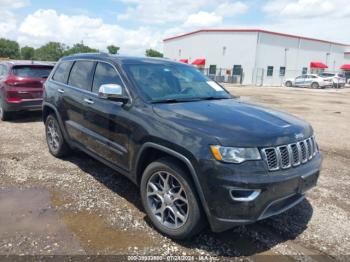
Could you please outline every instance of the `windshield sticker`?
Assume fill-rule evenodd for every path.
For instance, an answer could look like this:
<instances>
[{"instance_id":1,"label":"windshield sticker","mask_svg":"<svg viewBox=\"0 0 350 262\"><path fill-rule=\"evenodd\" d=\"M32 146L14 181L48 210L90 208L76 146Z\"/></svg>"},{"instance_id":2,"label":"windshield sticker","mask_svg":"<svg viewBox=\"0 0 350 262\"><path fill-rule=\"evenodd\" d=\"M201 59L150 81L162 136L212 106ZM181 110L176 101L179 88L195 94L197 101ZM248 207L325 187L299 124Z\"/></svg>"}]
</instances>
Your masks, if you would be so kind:
<instances>
[{"instance_id":1,"label":"windshield sticker","mask_svg":"<svg viewBox=\"0 0 350 262\"><path fill-rule=\"evenodd\" d=\"M207 85L208 84L217 91L223 91L224 89L219 85L215 82L213 81L207 81Z\"/></svg>"}]
</instances>

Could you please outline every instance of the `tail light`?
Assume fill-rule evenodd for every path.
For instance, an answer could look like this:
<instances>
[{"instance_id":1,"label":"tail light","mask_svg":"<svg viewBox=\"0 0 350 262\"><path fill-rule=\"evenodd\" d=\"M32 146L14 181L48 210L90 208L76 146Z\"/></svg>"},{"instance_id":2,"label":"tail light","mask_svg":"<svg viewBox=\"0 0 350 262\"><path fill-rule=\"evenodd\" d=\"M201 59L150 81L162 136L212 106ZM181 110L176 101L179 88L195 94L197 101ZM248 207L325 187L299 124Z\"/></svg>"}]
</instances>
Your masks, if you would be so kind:
<instances>
[{"instance_id":1,"label":"tail light","mask_svg":"<svg viewBox=\"0 0 350 262\"><path fill-rule=\"evenodd\" d=\"M13 77L10 77L8 78L4 81L5 85L10 86L16 86L20 84L20 82L18 81L19 80Z\"/></svg>"}]
</instances>

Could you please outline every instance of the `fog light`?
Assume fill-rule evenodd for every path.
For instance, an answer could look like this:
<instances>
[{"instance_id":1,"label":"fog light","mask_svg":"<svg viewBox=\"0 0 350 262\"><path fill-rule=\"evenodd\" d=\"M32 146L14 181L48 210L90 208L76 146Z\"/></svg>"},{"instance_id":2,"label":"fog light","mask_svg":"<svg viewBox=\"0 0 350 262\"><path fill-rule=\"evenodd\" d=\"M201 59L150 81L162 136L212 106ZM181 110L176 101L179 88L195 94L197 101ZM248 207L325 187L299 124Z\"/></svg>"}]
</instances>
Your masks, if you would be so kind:
<instances>
[{"instance_id":1,"label":"fog light","mask_svg":"<svg viewBox=\"0 0 350 262\"><path fill-rule=\"evenodd\" d=\"M244 189L239 188L235 189L231 189L230 193L232 198L234 201L247 202L255 200L259 195L260 195L261 191L260 189Z\"/></svg>"}]
</instances>

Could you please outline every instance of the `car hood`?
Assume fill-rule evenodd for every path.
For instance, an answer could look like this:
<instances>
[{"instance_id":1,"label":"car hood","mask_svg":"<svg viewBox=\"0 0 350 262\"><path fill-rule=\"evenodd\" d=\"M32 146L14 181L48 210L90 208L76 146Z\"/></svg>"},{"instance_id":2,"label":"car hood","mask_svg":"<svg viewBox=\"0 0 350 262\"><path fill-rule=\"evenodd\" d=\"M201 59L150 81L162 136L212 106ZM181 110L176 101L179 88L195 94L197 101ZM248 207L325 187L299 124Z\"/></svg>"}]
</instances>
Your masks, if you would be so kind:
<instances>
[{"instance_id":1,"label":"car hood","mask_svg":"<svg viewBox=\"0 0 350 262\"><path fill-rule=\"evenodd\" d=\"M153 107L154 112L159 116L170 121L174 124L180 125L189 132L193 132L199 135L203 134L216 138L220 144L225 146L260 147L272 146L291 143L311 136L313 132L311 126L304 121L294 116L271 109L242 102L237 99L225 99L221 100L201 101L180 103L164 104L155 104Z\"/></svg>"}]
</instances>

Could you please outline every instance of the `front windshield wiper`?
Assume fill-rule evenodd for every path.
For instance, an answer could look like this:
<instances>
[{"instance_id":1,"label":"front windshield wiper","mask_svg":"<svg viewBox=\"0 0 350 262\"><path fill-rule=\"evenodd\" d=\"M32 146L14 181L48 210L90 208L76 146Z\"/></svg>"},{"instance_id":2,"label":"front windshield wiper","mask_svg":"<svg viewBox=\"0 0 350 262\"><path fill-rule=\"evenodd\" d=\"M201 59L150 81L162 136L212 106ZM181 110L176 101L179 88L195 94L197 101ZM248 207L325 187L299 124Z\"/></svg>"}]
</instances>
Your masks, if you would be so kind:
<instances>
[{"instance_id":1,"label":"front windshield wiper","mask_svg":"<svg viewBox=\"0 0 350 262\"><path fill-rule=\"evenodd\" d=\"M221 97L209 96L207 97L201 97L198 99L203 100L216 100L227 99L231 99L231 97Z\"/></svg>"},{"instance_id":2,"label":"front windshield wiper","mask_svg":"<svg viewBox=\"0 0 350 262\"><path fill-rule=\"evenodd\" d=\"M189 102L202 100L199 98L185 98L181 99L177 98L169 98L167 99L162 99L156 100L152 100L151 103L172 103Z\"/></svg>"}]
</instances>

